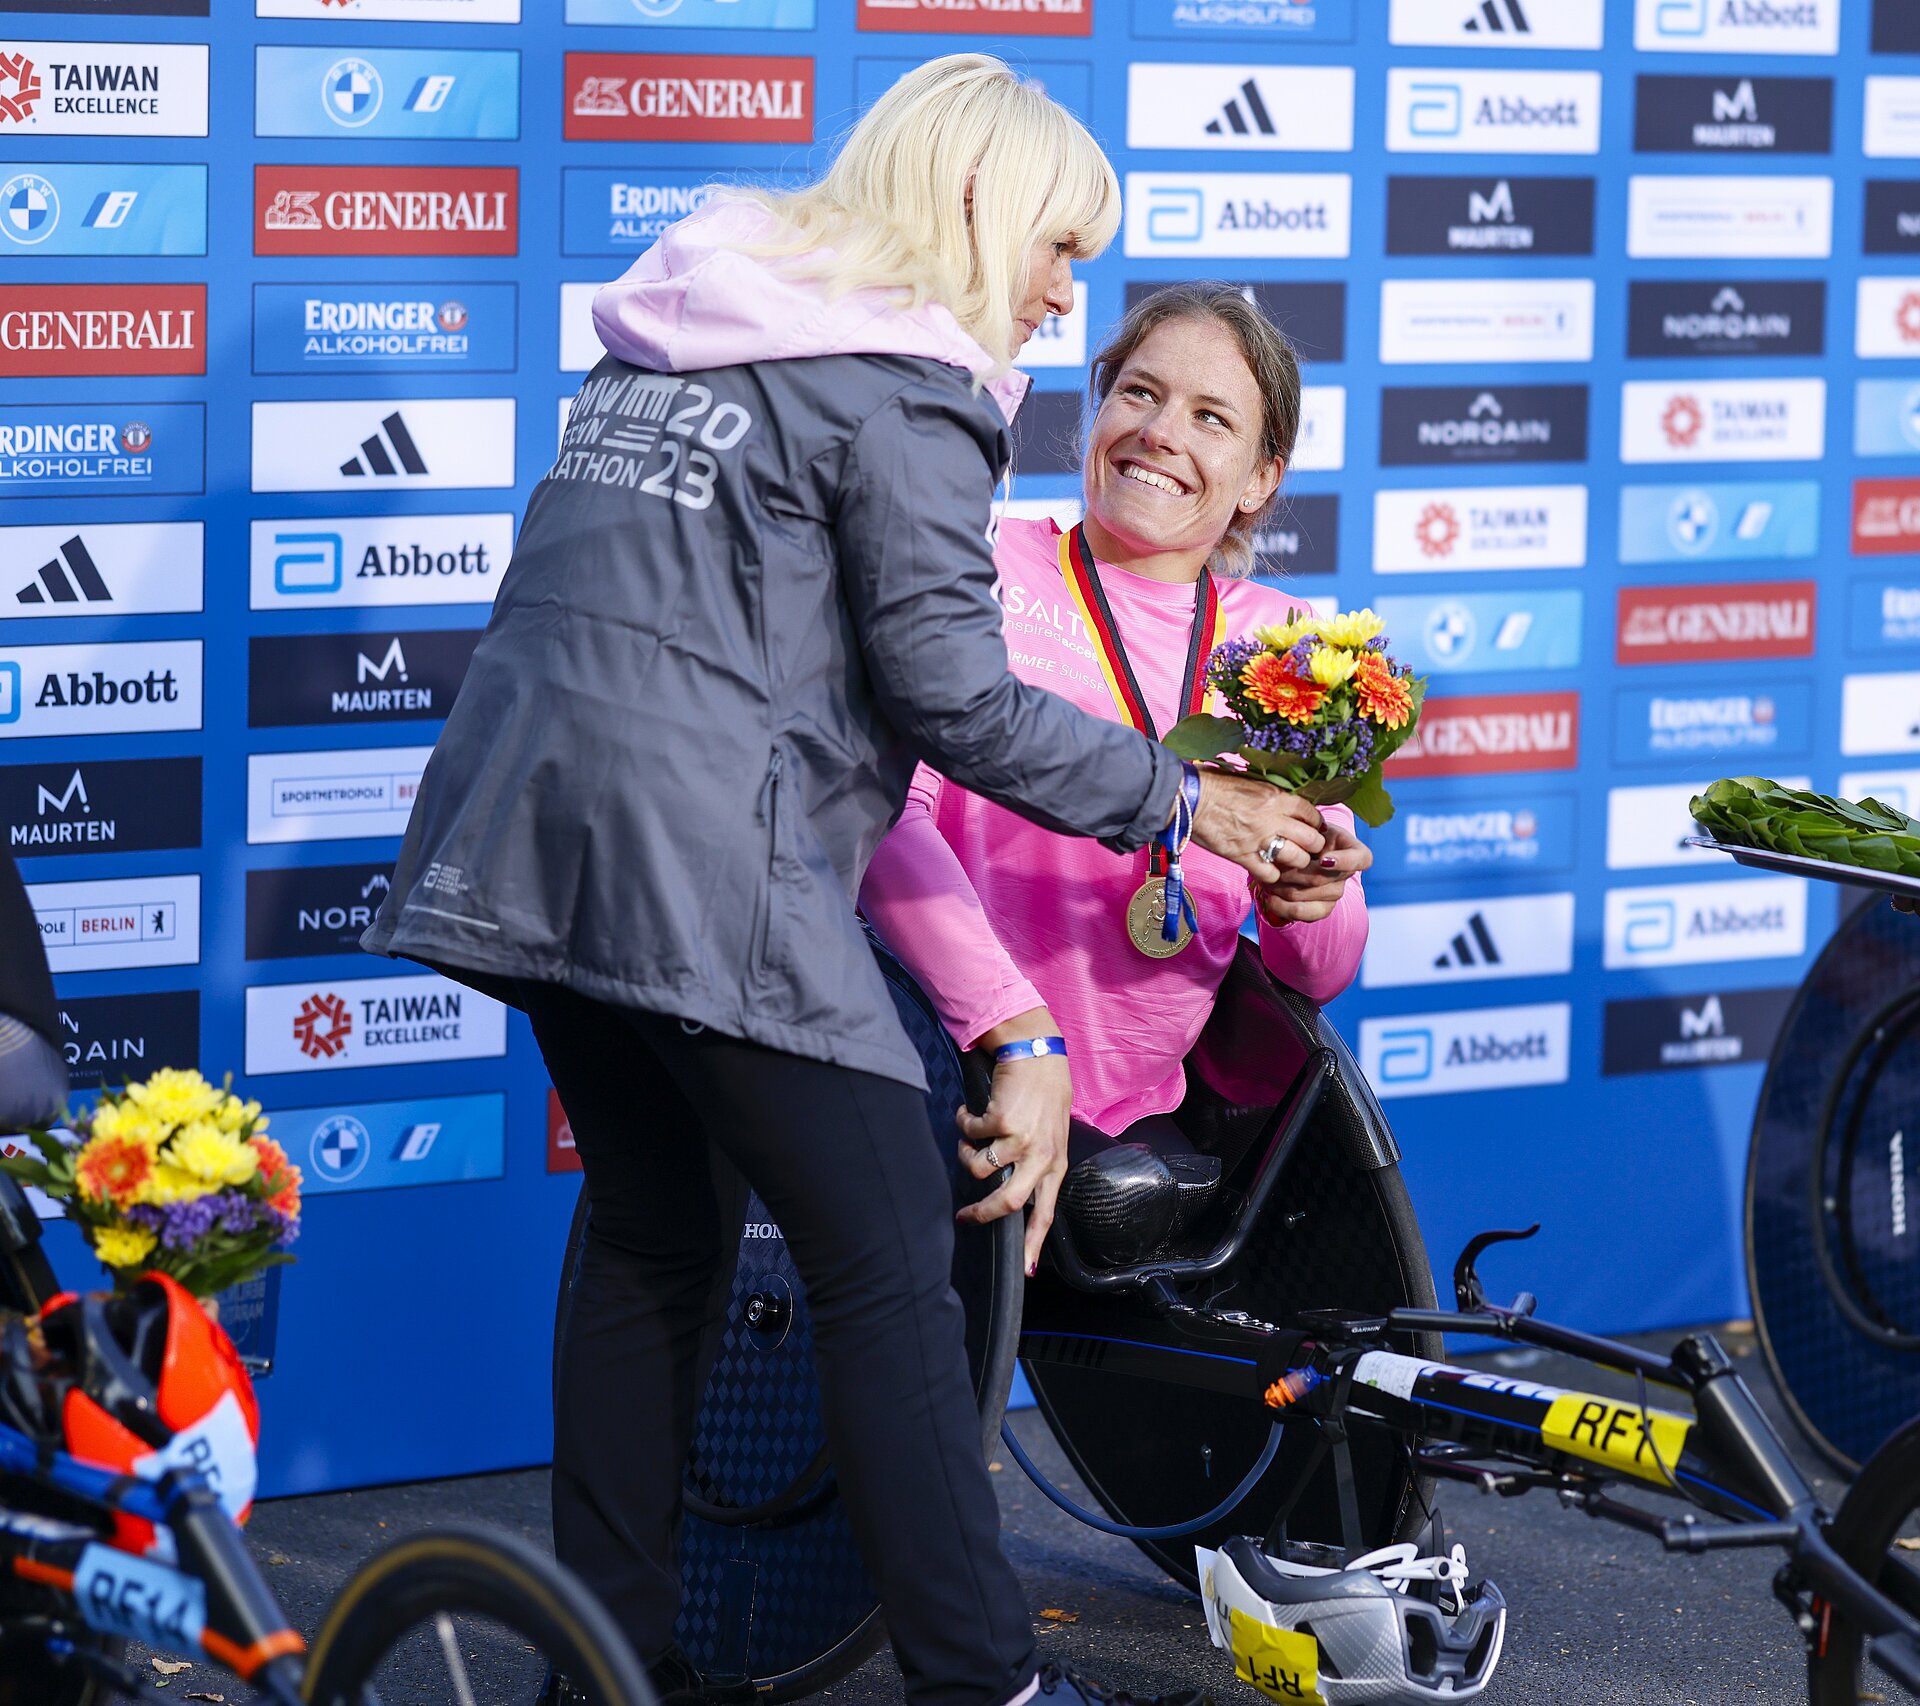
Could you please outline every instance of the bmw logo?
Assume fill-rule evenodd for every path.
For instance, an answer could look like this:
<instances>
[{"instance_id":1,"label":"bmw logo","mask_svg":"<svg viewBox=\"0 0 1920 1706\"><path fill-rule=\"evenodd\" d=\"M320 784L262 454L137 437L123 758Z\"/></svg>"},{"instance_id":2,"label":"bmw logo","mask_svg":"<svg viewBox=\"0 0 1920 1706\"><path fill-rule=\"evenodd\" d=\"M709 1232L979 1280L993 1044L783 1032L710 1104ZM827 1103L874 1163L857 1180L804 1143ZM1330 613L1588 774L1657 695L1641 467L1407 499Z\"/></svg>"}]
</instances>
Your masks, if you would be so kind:
<instances>
[{"instance_id":1,"label":"bmw logo","mask_svg":"<svg viewBox=\"0 0 1920 1706\"><path fill-rule=\"evenodd\" d=\"M370 122L378 112L382 97L382 82L376 69L363 59L350 58L337 61L327 72L322 81L323 102L328 115L336 123L348 128L358 128Z\"/></svg>"},{"instance_id":2,"label":"bmw logo","mask_svg":"<svg viewBox=\"0 0 1920 1706\"><path fill-rule=\"evenodd\" d=\"M451 300L442 304L437 311L437 321L442 331L448 333L457 333L467 325L468 312L463 303Z\"/></svg>"},{"instance_id":3,"label":"bmw logo","mask_svg":"<svg viewBox=\"0 0 1920 1706\"><path fill-rule=\"evenodd\" d=\"M370 1135L365 1126L351 1115L337 1114L328 1117L315 1128L310 1145L311 1162L317 1175L330 1183L344 1183L358 1176L366 1167L372 1148Z\"/></svg>"},{"instance_id":4,"label":"bmw logo","mask_svg":"<svg viewBox=\"0 0 1920 1706\"><path fill-rule=\"evenodd\" d=\"M1438 661L1448 662L1462 660L1473 648L1476 627L1472 614L1465 606L1454 602L1445 602L1435 607L1428 618L1425 629L1425 638L1430 655Z\"/></svg>"},{"instance_id":5,"label":"bmw logo","mask_svg":"<svg viewBox=\"0 0 1920 1706\"><path fill-rule=\"evenodd\" d=\"M147 424L140 422L130 422L121 429L120 437L122 452L129 454L141 454L149 448L152 440L151 431Z\"/></svg>"},{"instance_id":6,"label":"bmw logo","mask_svg":"<svg viewBox=\"0 0 1920 1706\"><path fill-rule=\"evenodd\" d=\"M634 7L641 15L650 18L661 18L669 15L678 9L682 0L630 0Z\"/></svg>"},{"instance_id":7,"label":"bmw logo","mask_svg":"<svg viewBox=\"0 0 1920 1706\"><path fill-rule=\"evenodd\" d=\"M59 219L59 200L53 185L45 178L33 173L22 173L12 177L0 186L0 229L10 240L23 246L37 245L53 233Z\"/></svg>"},{"instance_id":8,"label":"bmw logo","mask_svg":"<svg viewBox=\"0 0 1920 1706\"><path fill-rule=\"evenodd\" d=\"M1717 505L1705 491L1690 489L1677 496L1669 510L1668 529L1670 540L1677 549L1688 554L1703 552L1710 546L1717 530L1718 518Z\"/></svg>"}]
</instances>

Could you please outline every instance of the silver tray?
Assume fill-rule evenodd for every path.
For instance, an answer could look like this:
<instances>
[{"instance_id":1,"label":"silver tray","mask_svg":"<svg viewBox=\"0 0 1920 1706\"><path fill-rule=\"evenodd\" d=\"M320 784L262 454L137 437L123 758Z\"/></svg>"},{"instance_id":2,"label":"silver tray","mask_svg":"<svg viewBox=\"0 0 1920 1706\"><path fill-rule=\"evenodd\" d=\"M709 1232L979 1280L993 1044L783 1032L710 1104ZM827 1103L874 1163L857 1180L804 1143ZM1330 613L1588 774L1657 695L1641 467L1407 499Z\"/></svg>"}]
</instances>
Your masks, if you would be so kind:
<instances>
[{"instance_id":1,"label":"silver tray","mask_svg":"<svg viewBox=\"0 0 1920 1706\"><path fill-rule=\"evenodd\" d=\"M1708 836L1693 835L1683 838L1686 845L1727 853L1744 866L1898 894L1920 897L1920 878L1881 872L1802 855L1787 854L1759 848L1722 843Z\"/></svg>"}]
</instances>

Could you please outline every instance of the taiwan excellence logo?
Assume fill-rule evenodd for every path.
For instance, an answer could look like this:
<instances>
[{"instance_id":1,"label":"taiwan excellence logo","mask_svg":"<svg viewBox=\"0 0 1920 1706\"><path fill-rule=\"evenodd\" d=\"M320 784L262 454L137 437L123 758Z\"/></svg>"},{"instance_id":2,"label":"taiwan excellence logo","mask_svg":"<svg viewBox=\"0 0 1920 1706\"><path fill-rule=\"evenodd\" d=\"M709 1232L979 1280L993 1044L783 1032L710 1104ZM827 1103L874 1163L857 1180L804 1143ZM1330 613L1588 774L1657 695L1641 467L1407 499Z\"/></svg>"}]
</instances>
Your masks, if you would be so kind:
<instances>
[{"instance_id":1,"label":"taiwan excellence logo","mask_svg":"<svg viewBox=\"0 0 1920 1706\"><path fill-rule=\"evenodd\" d=\"M0 50L0 124L30 122L42 94L42 87L35 63L21 51L9 53Z\"/></svg>"},{"instance_id":2,"label":"taiwan excellence logo","mask_svg":"<svg viewBox=\"0 0 1920 1706\"><path fill-rule=\"evenodd\" d=\"M312 1060L330 1060L346 1050L354 1028L351 1010L342 997L330 992L320 992L309 996L301 1004L292 1021L292 1035L303 1056Z\"/></svg>"}]
</instances>

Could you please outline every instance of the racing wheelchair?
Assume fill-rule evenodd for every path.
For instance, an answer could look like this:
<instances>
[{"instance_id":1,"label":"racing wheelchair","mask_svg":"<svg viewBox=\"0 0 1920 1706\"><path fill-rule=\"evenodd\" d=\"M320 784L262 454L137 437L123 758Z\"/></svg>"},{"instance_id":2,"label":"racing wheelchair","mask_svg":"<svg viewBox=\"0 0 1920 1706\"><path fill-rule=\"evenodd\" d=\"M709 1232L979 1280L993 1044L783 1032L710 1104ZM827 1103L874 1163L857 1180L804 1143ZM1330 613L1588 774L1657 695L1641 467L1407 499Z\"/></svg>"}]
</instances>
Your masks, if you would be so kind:
<instances>
[{"instance_id":1,"label":"racing wheelchair","mask_svg":"<svg viewBox=\"0 0 1920 1706\"><path fill-rule=\"evenodd\" d=\"M225 1669L276 1706L380 1706L383 1700L443 1700L474 1706L476 1672L505 1685L508 1698L531 1698L548 1663L572 1679L597 1706L652 1706L654 1695L618 1627L579 1582L530 1544L510 1534L455 1527L405 1538L372 1559L345 1583L311 1647L292 1625L237 1526L251 1500L257 1416L249 1377L229 1340L173 1281L148 1275L125 1293L79 1297L57 1292L33 1208L14 1180L0 1173L0 1706L103 1706L107 1701L168 1702L128 1657L129 1641Z\"/></svg>"},{"instance_id":2,"label":"racing wheelchair","mask_svg":"<svg viewBox=\"0 0 1920 1706\"><path fill-rule=\"evenodd\" d=\"M1666 1357L1538 1320L1532 1296L1490 1304L1476 1268L1485 1248L1529 1232L1483 1233L1455 1265L1453 1308L1440 1307L1387 1122L1348 1052L1314 1007L1271 981L1244 942L1188 1064L1189 1095L1174 1117L1193 1147L1222 1161L1223 1188L1181 1244L1120 1267L1087 1260L1068 1215L1057 1217L1039 1277L1021 1287L1018 1219L957 1231L953 1283L963 1303L984 1449L1000 1438L1049 1497L1080 1519L1132 1540L1170 1576L1201 1593L1214 1642L1232 1651L1237 1675L1274 1699L1470 1698L1497 1663L1504 1613L1497 1592L1455 1593L1451 1627L1384 1592L1393 1694L1343 1668L1322 1592L1302 1577L1338 1575L1436 1526L1429 1495L1443 1479L1507 1497L1542 1489L1573 1510L1640 1530L1674 1552L1773 1546L1787 1554L1773 1588L1806 1643L1812 1706L1852 1706L1872 1666L1920 1697L1920 1418L1896 1431L1867 1462L1836 1513L1823 1508L1722 1348L1706 1333L1683 1338ZM840 1509L818 1419L804 1294L774 1224L753 1206L722 1338L687 1468L680 1641L710 1683L777 1702L819 1689L857 1665L881 1640L878 1606ZM1440 1344L1446 1331L1554 1350L1632 1378L1633 1398L1564 1390L1446 1365ZM983 1106L985 1076L959 1055L911 978L876 941L875 955L928 1072L935 1138L946 1156L949 1112L964 1097ZM1101 1509L1086 1511L1048 1484L1001 1421L1016 1356L1055 1439ZM583 1190L563 1270L557 1327L563 1328L592 1206ZM1673 1515L1618 1496L1621 1485L1679 1502ZM1648 1403L1649 1384L1690 1399L1691 1415ZM956 1204L981 1189L951 1161Z\"/></svg>"}]
</instances>

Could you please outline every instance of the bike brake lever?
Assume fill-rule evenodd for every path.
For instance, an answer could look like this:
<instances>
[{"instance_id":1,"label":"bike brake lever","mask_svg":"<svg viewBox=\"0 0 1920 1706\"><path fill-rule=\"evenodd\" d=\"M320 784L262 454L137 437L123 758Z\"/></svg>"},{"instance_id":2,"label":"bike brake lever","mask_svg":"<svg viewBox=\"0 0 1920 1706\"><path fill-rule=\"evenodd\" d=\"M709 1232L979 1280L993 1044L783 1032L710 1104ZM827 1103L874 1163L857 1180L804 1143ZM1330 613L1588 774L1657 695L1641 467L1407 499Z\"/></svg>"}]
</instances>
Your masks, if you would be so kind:
<instances>
[{"instance_id":1,"label":"bike brake lever","mask_svg":"<svg viewBox=\"0 0 1920 1706\"><path fill-rule=\"evenodd\" d=\"M1488 1248L1497 1243L1530 1240L1541 1228L1537 1222L1523 1230L1489 1230L1476 1235L1465 1246L1455 1264L1453 1275L1457 1307L1466 1312L1487 1309L1488 1301L1475 1267L1478 1257ZM1523 1311L1516 1307L1523 1299L1516 1299L1515 1313L1531 1313L1531 1308Z\"/></svg>"}]
</instances>

